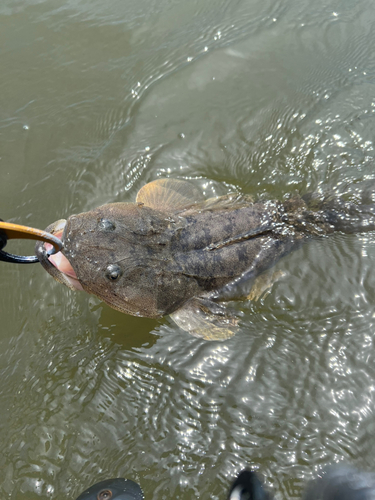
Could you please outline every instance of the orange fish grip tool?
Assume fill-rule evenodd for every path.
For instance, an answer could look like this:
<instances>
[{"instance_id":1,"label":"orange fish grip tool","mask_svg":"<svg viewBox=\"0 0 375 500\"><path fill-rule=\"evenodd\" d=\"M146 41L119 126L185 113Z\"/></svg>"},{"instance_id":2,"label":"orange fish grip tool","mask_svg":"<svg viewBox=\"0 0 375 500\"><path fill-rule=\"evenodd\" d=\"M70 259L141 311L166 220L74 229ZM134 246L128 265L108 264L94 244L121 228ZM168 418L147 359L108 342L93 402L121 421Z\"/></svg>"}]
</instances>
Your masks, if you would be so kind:
<instances>
[{"instance_id":1,"label":"orange fish grip tool","mask_svg":"<svg viewBox=\"0 0 375 500\"><path fill-rule=\"evenodd\" d=\"M37 263L40 260L35 256L21 256L8 253L2 250L7 243L8 239L28 239L46 242L53 246L47 251L47 255L52 255L62 250L63 245L60 239L45 231L21 225L5 222L0 219L0 261L23 264Z\"/></svg>"}]
</instances>

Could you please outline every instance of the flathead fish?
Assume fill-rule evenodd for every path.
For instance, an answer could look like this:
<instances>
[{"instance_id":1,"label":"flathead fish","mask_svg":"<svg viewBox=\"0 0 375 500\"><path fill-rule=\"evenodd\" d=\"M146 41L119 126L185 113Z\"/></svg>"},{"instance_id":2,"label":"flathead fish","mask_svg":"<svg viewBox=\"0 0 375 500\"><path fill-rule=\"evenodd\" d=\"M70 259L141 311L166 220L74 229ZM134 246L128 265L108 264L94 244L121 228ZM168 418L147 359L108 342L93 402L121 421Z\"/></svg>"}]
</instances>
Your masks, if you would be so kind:
<instances>
[{"instance_id":1,"label":"flathead fish","mask_svg":"<svg viewBox=\"0 0 375 500\"><path fill-rule=\"evenodd\" d=\"M37 242L36 253L44 268L58 281L73 289L79 289L95 295L113 308L131 315L154 318L170 315L179 326L194 335L208 339L223 340L233 335L237 327L237 319L228 313L225 301L254 296L254 282L261 283L261 275L275 264L281 257L295 249L312 237L322 237L337 231L348 233L375 230L375 213L373 204L358 205L331 198L321 198L312 195L290 197L287 201L253 200L250 196L232 194L204 200L199 190L185 180L160 179L147 184L140 190L134 203L111 203L51 224L46 230L62 239L63 251L48 258L46 244Z\"/></svg>"}]
</instances>

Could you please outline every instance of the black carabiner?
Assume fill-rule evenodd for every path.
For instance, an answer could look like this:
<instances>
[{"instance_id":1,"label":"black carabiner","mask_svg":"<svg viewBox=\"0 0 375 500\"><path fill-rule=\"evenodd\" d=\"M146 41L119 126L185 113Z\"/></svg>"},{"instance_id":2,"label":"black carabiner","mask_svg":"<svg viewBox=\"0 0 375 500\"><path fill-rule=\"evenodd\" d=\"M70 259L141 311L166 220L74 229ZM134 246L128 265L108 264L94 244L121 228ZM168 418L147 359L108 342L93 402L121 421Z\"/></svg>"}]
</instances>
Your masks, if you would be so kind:
<instances>
[{"instance_id":1,"label":"black carabiner","mask_svg":"<svg viewBox=\"0 0 375 500\"><path fill-rule=\"evenodd\" d=\"M21 256L9 253L2 250L7 243L8 239L14 239L18 238L23 239L30 239L38 241L43 241L51 244L53 246L47 252L48 257L62 250L63 245L60 239L51 234L41 230L5 222L0 219L0 261L12 263L25 264L36 263L40 262L36 256Z\"/></svg>"}]
</instances>

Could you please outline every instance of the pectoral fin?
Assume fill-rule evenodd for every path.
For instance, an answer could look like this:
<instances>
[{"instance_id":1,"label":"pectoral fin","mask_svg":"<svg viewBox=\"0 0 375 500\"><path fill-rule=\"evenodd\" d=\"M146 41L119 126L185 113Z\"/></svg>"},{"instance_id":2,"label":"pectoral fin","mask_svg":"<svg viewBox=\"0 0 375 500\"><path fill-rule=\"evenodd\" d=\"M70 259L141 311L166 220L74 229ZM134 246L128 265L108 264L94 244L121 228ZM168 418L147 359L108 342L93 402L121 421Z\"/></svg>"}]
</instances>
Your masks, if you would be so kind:
<instances>
[{"instance_id":1,"label":"pectoral fin","mask_svg":"<svg viewBox=\"0 0 375 500\"><path fill-rule=\"evenodd\" d=\"M143 186L138 193L136 199L136 203L143 203L147 206L162 211L179 210L191 206L197 201L201 201L203 197L199 190L193 185L187 181L172 179L158 179Z\"/></svg>"},{"instance_id":2,"label":"pectoral fin","mask_svg":"<svg viewBox=\"0 0 375 500\"><path fill-rule=\"evenodd\" d=\"M231 337L235 334L238 327L238 320L227 313L224 305L216 303L206 298L192 298L181 308L170 315L174 322L182 329L188 332L193 336L203 338L207 340L215 340L222 341Z\"/></svg>"},{"instance_id":3,"label":"pectoral fin","mask_svg":"<svg viewBox=\"0 0 375 500\"><path fill-rule=\"evenodd\" d=\"M254 281L250 293L245 298L252 301L257 301L263 296L267 296L271 291L271 289L274 283L285 276L286 274L285 272L280 270L276 271L270 270L259 275Z\"/></svg>"}]
</instances>

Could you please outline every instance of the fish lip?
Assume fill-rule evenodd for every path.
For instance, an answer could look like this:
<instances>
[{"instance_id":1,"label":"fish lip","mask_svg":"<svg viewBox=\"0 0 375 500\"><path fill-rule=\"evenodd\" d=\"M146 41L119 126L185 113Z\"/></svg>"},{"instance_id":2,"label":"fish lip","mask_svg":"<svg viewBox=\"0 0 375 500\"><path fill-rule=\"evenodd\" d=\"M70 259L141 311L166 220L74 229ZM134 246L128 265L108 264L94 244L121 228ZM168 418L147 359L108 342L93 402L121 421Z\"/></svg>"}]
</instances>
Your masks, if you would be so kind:
<instances>
[{"instance_id":1,"label":"fish lip","mask_svg":"<svg viewBox=\"0 0 375 500\"><path fill-rule=\"evenodd\" d=\"M67 286L73 290L83 290L79 280L65 274L56 267L53 264L49 259L49 256L44 242L38 241L35 247L35 252L38 259L44 269L57 281ZM63 231L61 236L61 240L64 241L65 231L66 233L67 219L61 219L49 225L46 229L46 231L54 235L59 232Z\"/></svg>"},{"instance_id":2,"label":"fish lip","mask_svg":"<svg viewBox=\"0 0 375 500\"><path fill-rule=\"evenodd\" d=\"M52 263L48 259L49 256L45 247L45 242L37 241L35 247L35 252L38 258L42 265L46 265L47 267L52 266L54 267ZM49 225L45 230L51 234L54 235L63 228L65 228L66 223L66 219L61 219ZM63 237L62 240L63 242Z\"/></svg>"}]
</instances>

